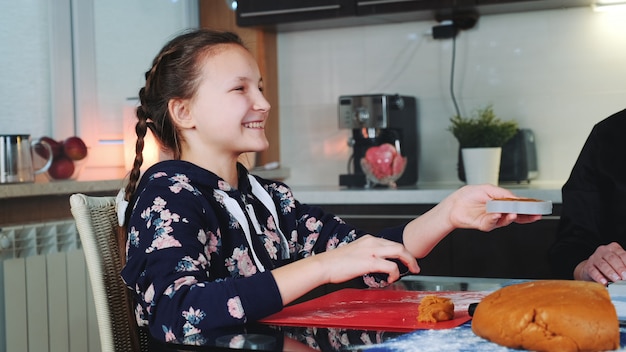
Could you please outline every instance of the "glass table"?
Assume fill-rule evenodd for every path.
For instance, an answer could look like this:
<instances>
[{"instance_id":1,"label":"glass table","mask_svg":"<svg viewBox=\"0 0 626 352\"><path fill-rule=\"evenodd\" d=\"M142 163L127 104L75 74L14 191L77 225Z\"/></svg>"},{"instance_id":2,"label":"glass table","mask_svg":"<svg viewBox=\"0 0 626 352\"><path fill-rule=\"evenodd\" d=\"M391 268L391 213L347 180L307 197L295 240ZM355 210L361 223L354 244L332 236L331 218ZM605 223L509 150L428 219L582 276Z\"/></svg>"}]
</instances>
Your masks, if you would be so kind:
<instances>
[{"instance_id":1,"label":"glass table","mask_svg":"<svg viewBox=\"0 0 626 352\"><path fill-rule=\"evenodd\" d=\"M150 351L267 351L288 351L301 352L322 351L405 352L409 351L430 352L469 352L478 351L517 352L521 350L507 348L488 341L472 333L471 320L456 327L447 329L419 329L408 332L365 330L346 328L299 326L277 326L258 324L250 324L245 326L217 331L212 336L208 336L211 344L197 347L154 343ZM524 282L529 280L484 278L453 277L408 275L384 290L425 291L443 291L451 293L465 294L461 291L468 293L486 294L508 285ZM621 351L626 351L626 327L620 326Z\"/></svg>"},{"instance_id":2,"label":"glass table","mask_svg":"<svg viewBox=\"0 0 626 352\"><path fill-rule=\"evenodd\" d=\"M406 341L413 333L365 330L345 328L298 326L277 326L260 324L256 323L243 326L214 331L212 335L207 337L210 345L198 346L184 346L173 344L162 344L155 341L149 351L235 351L239 350L274 351L317 351L373 350L384 351L402 350L396 341ZM493 291L513 281L508 279L453 277L408 275L385 289L392 290L425 291ZM469 323L465 324L448 332L459 336L472 335ZM427 346L408 340L408 345L421 347L415 350L425 350ZM451 341L450 336L445 336L446 341ZM432 335L427 338L433 340Z\"/></svg>"}]
</instances>

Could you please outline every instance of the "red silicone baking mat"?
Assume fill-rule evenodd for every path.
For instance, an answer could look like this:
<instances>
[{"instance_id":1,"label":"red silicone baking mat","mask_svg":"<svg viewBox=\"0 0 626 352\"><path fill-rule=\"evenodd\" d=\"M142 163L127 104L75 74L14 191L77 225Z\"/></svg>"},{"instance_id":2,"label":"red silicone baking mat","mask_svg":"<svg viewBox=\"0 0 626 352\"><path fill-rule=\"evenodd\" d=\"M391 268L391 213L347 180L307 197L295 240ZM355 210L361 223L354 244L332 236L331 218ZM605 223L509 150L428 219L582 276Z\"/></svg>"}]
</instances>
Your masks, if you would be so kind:
<instances>
[{"instance_id":1,"label":"red silicone baking mat","mask_svg":"<svg viewBox=\"0 0 626 352\"><path fill-rule=\"evenodd\" d=\"M453 291L414 291L379 289L343 289L296 305L285 307L282 311L261 320L262 323L274 325L317 327L327 327L400 332L407 332L419 329L446 329L458 326L470 320L467 310L470 303L479 302L489 292ZM417 320L419 303L424 295L434 294L452 299L455 306L455 318L449 321L434 323L422 323Z\"/></svg>"}]
</instances>

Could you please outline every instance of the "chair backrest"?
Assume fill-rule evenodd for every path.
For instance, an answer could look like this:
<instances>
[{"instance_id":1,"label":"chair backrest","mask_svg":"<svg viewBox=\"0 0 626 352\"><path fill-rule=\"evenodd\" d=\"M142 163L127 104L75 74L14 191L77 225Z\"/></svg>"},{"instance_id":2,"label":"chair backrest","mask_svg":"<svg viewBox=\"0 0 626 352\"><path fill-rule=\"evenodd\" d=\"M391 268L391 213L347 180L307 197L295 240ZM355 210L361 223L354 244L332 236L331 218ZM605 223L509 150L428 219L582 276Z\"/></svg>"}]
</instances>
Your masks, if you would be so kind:
<instances>
[{"instance_id":1,"label":"chair backrest","mask_svg":"<svg viewBox=\"0 0 626 352\"><path fill-rule=\"evenodd\" d=\"M138 329L131 306L130 292L121 278L120 274L123 264L123 249L126 245L118 240L119 228L115 203L115 197L95 197L82 194L72 194L70 198L71 211L76 223L85 257L93 293L100 338L102 352L139 351L148 351L148 340L147 335L143 329Z\"/></svg>"}]
</instances>

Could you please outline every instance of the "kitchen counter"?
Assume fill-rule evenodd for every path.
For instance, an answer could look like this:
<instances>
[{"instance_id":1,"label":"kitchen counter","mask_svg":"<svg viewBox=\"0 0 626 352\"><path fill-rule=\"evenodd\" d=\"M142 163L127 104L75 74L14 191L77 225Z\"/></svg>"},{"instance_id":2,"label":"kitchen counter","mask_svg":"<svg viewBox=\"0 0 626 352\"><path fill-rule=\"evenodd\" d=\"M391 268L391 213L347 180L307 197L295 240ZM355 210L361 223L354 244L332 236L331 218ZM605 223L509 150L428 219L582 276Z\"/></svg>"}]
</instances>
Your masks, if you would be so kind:
<instances>
[{"instance_id":1,"label":"kitchen counter","mask_svg":"<svg viewBox=\"0 0 626 352\"><path fill-rule=\"evenodd\" d=\"M121 178L105 180L51 181L39 178L35 183L0 185L0 225L18 224L71 218L68 199L69 195L75 193L83 193L96 196L113 196L124 186L125 180ZM407 205L426 207L436 204L463 185L462 183L453 183L449 184L421 184L411 187L401 187L397 189L376 188L372 189L349 189L336 186L297 186L292 188L294 197L302 203L330 206L373 206L380 205L401 207ZM534 183L530 184L515 184L502 186L512 190L517 196L548 200L557 205L561 203L561 184L549 184ZM268 179L285 179L289 177L289 169L253 171L253 173ZM344 214L345 210L329 209L336 214ZM398 209L390 209L395 213L399 213ZM353 209L364 214L362 210Z\"/></svg>"},{"instance_id":2,"label":"kitchen counter","mask_svg":"<svg viewBox=\"0 0 626 352\"><path fill-rule=\"evenodd\" d=\"M403 187L396 189L379 188L371 189L353 189L331 186L298 186L292 187L294 197L302 203L315 204L436 204L465 184L460 183L440 184L418 184L417 186ZM501 186L510 190L518 196L551 201L555 204L561 204L561 183L506 184Z\"/></svg>"},{"instance_id":3,"label":"kitchen counter","mask_svg":"<svg viewBox=\"0 0 626 352\"><path fill-rule=\"evenodd\" d=\"M106 169L99 172L81 173L79 180L68 180L50 181L44 174L37 175L35 183L8 184L0 184L0 227L63 220L72 218L69 203L69 195L76 193L83 193L92 196L115 196L126 183L123 172L116 172ZM266 178L275 179L286 179L289 175L288 167L268 170L255 170L253 173ZM107 179L93 179L98 177Z\"/></svg>"},{"instance_id":4,"label":"kitchen counter","mask_svg":"<svg viewBox=\"0 0 626 352\"><path fill-rule=\"evenodd\" d=\"M66 180L50 181L46 178L39 175L34 183L4 184L0 186L0 199L47 196L60 195L67 195L75 193L106 193L114 195L125 185L125 179L95 180ZM254 171L253 173L265 178L276 179L283 179L289 176L289 169L281 168L279 169Z\"/></svg>"},{"instance_id":5,"label":"kitchen counter","mask_svg":"<svg viewBox=\"0 0 626 352\"><path fill-rule=\"evenodd\" d=\"M0 185L0 199L13 198L33 197L55 195L60 195L78 193L89 193L116 192L123 187L124 180L118 179L114 180L80 181L66 180L61 181L41 182L14 184Z\"/></svg>"},{"instance_id":6,"label":"kitchen counter","mask_svg":"<svg viewBox=\"0 0 626 352\"><path fill-rule=\"evenodd\" d=\"M392 189L381 188L369 189L350 189L337 186L293 186L294 197L303 203L314 204L436 204L457 189L463 186L463 184L449 183L451 184L419 184L415 186ZM93 193L110 192L115 193L124 185L124 180L116 179L114 180L77 181L46 181L23 184L8 184L0 186L0 199L54 195L60 195L76 193ZM555 205L561 203L561 184L557 183L522 184L502 185L502 187L509 189L518 196L552 201Z\"/></svg>"}]
</instances>

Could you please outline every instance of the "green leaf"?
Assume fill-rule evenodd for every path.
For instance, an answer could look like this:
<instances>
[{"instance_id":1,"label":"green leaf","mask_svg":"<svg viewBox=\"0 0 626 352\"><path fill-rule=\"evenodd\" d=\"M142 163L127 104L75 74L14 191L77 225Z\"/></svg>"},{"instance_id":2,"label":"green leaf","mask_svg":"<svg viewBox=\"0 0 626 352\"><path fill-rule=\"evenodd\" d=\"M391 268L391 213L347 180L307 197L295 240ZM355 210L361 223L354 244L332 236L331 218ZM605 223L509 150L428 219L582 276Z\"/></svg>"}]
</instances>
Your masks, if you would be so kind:
<instances>
[{"instance_id":1,"label":"green leaf","mask_svg":"<svg viewBox=\"0 0 626 352\"><path fill-rule=\"evenodd\" d=\"M503 121L496 117L491 104L483 109L479 109L470 117L463 117L456 115L450 119L451 123L448 129L458 140L461 148L484 147L501 147L518 132L518 124L514 121Z\"/></svg>"}]
</instances>

